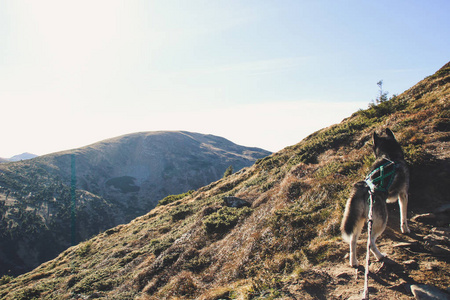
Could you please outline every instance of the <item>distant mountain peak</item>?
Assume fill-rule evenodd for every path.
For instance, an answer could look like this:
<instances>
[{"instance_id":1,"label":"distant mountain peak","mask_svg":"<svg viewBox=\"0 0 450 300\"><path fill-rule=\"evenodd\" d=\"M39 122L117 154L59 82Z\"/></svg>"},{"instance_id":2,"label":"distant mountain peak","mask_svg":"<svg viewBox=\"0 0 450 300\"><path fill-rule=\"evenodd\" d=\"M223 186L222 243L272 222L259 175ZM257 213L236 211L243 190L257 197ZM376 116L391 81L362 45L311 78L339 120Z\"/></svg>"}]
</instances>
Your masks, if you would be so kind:
<instances>
[{"instance_id":1,"label":"distant mountain peak","mask_svg":"<svg viewBox=\"0 0 450 300\"><path fill-rule=\"evenodd\" d=\"M13 161L18 161L30 159L37 157L38 155L33 154L28 152L24 152L24 153L17 155L13 156L6 160L10 161L15 162Z\"/></svg>"}]
</instances>

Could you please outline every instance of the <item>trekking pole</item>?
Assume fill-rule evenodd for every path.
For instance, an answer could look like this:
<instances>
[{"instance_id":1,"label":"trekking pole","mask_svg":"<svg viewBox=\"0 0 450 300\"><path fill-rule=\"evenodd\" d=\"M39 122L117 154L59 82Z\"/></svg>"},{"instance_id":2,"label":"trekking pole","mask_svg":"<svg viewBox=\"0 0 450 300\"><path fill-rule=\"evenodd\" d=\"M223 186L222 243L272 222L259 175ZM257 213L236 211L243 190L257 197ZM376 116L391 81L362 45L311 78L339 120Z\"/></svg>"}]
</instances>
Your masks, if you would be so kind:
<instances>
[{"instance_id":1,"label":"trekking pole","mask_svg":"<svg viewBox=\"0 0 450 300\"><path fill-rule=\"evenodd\" d=\"M373 194L372 190L369 190L370 197L369 198L369 204L368 225L368 231L367 250L366 257L365 274L364 281L363 300L368 300L369 298L369 289L368 285L369 269L370 254L371 238L372 233L373 217Z\"/></svg>"}]
</instances>

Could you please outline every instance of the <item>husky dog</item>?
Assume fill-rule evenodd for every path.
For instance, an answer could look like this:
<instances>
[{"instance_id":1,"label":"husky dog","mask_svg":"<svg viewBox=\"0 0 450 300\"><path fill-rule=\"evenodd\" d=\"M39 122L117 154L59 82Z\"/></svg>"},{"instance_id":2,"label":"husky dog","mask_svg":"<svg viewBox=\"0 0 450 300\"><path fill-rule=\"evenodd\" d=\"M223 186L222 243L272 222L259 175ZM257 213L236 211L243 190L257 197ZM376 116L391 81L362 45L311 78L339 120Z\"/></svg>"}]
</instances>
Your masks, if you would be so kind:
<instances>
[{"instance_id":1,"label":"husky dog","mask_svg":"<svg viewBox=\"0 0 450 300\"><path fill-rule=\"evenodd\" d=\"M387 222L388 215L386 202L392 203L398 200L400 209L400 224L401 230L405 235L410 232L407 222L407 211L409 180L409 171L400 145L395 138L391 130L388 127L385 131L386 135L380 137L375 131L373 134L373 149L376 159L372 167L371 172L365 181L356 182L347 201L341 225L342 238L350 244L350 265L357 268L358 264L356 256L356 243L364 224L368 217L370 192L372 192L373 206L373 213L372 217L373 221L370 245L371 252L375 255L378 260L382 260L386 256L378 250L375 244L376 239L385 229Z\"/></svg>"}]
</instances>

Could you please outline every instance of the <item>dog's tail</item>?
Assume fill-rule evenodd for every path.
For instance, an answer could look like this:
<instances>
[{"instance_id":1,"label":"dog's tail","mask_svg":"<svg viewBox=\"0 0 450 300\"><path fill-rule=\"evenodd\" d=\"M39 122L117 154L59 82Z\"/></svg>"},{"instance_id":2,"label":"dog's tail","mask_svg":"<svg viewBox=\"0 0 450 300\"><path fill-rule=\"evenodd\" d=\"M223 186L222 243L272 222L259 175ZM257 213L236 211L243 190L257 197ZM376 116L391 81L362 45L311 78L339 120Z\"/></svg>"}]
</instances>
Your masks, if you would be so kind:
<instances>
[{"instance_id":1,"label":"dog's tail","mask_svg":"<svg viewBox=\"0 0 450 300\"><path fill-rule=\"evenodd\" d=\"M366 205L369 188L363 180L354 184L351 194L347 202L341 225L341 229L342 237L346 242L349 242L352 235L358 230L358 226L365 217Z\"/></svg>"}]
</instances>

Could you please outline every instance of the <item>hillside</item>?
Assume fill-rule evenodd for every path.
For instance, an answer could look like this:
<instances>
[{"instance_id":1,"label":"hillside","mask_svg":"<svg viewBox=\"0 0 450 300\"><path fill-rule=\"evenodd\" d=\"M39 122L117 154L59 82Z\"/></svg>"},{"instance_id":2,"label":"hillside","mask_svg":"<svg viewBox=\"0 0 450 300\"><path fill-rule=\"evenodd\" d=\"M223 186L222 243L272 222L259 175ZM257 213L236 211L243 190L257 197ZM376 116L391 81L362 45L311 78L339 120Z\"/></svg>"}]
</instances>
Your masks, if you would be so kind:
<instances>
[{"instance_id":1,"label":"hillside","mask_svg":"<svg viewBox=\"0 0 450 300\"><path fill-rule=\"evenodd\" d=\"M253 164L256 159L269 155L270 153L261 149L240 146L220 137L187 132L141 132L106 140L85 147L12 163L0 164L0 171L0 275L9 274L16 275L32 269L41 263L53 258L72 244L89 238L116 225L128 222L154 208L160 198L173 194L178 194L199 188L221 178L230 164L236 171Z\"/></svg>"},{"instance_id":2,"label":"hillside","mask_svg":"<svg viewBox=\"0 0 450 300\"><path fill-rule=\"evenodd\" d=\"M340 239L339 225L351 185L365 177L374 158L371 149L371 134L386 127L391 128L402 145L411 170L410 204L408 208L411 236L400 234L397 204L389 204L389 226L379 240L380 250L388 254L392 262L386 266L372 260L370 285L371 299L411 299L414 285L425 284L444 290L450 285L449 236L448 196L445 189L449 186L450 162L450 63L435 73L400 95L378 105L357 112L340 123L316 132L297 144L258 161L251 167L203 187L184 197L167 199L150 212L128 224L118 226L63 252L56 258L17 278L4 277L0 290L0 298L9 299L273 299L356 299L363 286L362 276L356 277L345 256L349 246ZM250 203L239 208L227 205L228 196L238 197ZM359 257L363 262L365 241L361 239Z\"/></svg>"}]
</instances>

